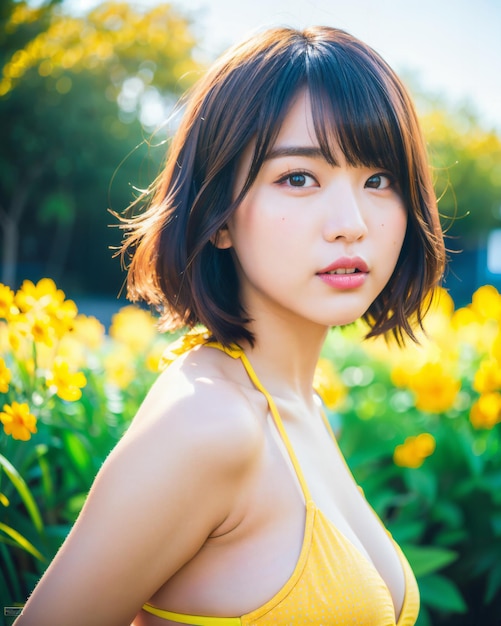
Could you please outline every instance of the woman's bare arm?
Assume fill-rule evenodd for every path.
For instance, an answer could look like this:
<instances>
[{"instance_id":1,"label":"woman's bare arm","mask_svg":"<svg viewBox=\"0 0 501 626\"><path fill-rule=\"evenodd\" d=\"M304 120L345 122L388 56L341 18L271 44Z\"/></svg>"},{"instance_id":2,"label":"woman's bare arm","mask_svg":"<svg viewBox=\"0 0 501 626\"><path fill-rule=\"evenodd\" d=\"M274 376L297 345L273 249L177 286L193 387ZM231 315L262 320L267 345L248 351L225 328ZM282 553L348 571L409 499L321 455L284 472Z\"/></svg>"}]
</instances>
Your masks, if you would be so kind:
<instances>
[{"instance_id":1,"label":"woman's bare arm","mask_svg":"<svg viewBox=\"0 0 501 626\"><path fill-rule=\"evenodd\" d=\"M256 455L257 433L250 416L245 417L246 408L235 392L207 383L196 383L196 393L184 394L177 389L173 392L174 400L165 403L166 392L160 379L145 402L131 428L107 459L97 477L84 507L72 531L29 600L15 626L125 626L131 623L143 603L201 548L209 535L226 519L244 478ZM239 406L245 416L238 418Z\"/></svg>"}]
</instances>

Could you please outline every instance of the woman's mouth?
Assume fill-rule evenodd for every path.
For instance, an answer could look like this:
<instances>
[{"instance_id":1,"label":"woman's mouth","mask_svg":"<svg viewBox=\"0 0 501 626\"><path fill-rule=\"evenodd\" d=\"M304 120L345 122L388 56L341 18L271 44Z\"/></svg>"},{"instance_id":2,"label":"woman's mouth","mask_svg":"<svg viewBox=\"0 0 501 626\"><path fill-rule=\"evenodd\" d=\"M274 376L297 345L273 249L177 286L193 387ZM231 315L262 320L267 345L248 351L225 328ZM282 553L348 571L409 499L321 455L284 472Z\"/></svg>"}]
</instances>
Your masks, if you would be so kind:
<instances>
[{"instance_id":1,"label":"woman's mouth","mask_svg":"<svg viewBox=\"0 0 501 626\"><path fill-rule=\"evenodd\" d=\"M361 257L343 257L337 259L328 266L318 272L317 275L324 283L333 288L344 290L354 289L363 285L368 277L369 271L368 265Z\"/></svg>"}]
</instances>

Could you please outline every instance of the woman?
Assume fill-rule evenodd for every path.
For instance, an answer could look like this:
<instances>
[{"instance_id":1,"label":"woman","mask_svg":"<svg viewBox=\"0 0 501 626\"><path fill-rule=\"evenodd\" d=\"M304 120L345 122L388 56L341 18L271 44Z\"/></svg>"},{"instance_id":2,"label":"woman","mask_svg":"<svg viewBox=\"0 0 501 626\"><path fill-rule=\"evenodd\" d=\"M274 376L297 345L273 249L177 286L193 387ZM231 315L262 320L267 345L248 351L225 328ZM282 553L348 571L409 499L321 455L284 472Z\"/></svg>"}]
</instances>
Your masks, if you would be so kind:
<instances>
[{"instance_id":1,"label":"woman","mask_svg":"<svg viewBox=\"0 0 501 626\"><path fill-rule=\"evenodd\" d=\"M100 470L78 521L27 604L17 626L71 624L157 626L173 624L366 624L407 626L416 622L419 604L417 586L408 563L354 483L312 388L313 373L328 329L363 317L369 323L371 336L393 332L399 340L412 335L411 318L420 323L428 297L443 273L444 245L423 142L412 103L398 78L374 50L342 31L319 26L301 32L286 28L268 30L229 50L193 89L150 205L144 213L125 222L124 256L130 256L129 296L158 306L165 329L202 324L207 330L190 334L166 356L167 367L150 391L131 426Z\"/></svg>"}]
</instances>

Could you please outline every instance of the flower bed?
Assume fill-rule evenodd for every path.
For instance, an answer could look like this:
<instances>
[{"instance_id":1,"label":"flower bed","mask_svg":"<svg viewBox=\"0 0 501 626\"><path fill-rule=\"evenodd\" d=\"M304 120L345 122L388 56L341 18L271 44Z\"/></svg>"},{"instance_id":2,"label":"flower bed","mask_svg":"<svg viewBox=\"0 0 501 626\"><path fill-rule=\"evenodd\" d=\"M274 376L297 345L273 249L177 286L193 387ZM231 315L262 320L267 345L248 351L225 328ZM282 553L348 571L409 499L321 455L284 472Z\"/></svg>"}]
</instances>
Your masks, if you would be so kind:
<instances>
[{"instance_id":1,"label":"flower bed","mask_svg":"<svg viewBox=\"0 0 501 626\"><path fill-rule=\"evenodd\" d=\"M419 625L496 623L501 612L501 470L500 437L501 407L501 296L492 286L484 286L474 294L471 305L456 311L449 296L441 290L433 302L419 344L408 343L404 348L383 339L361 341L366 330L361 324L331 330L315 376L315 386L324 401L348 462L370 501L406 553L417 576L423 603ZM93 479L102 462L127 427L156 375L162 353L175 337L157 334L153 315L139 307L127 306L114 316L108 336L99 320L78 314L76 305L48 278L35 284L26 280L16 293L0 284L0 441L0 601L7 607L24 600L55 553L79 511Z\"/></svg>"}]
</instances>

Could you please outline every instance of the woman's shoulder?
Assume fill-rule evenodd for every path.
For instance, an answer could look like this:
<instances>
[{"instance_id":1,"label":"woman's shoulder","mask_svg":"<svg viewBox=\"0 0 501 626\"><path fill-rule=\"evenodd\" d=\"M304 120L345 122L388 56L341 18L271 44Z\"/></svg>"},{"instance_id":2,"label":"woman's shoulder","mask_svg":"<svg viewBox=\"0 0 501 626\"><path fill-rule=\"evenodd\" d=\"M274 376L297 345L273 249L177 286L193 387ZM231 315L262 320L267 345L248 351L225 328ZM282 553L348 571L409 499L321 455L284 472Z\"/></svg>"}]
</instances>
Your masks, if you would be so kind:
<instances>
[{"instance_id":1,"label":"woman's shoulder","mask_svg":"<svg viewBox=\"0 0 501 626\"><path fill-rule=\"evenodd\" d=\"M212 457L231 462L235 455L240 464L250 460L259 452L263 442L262 416L266 409L266 400L250 386L245 371L237 366L237 362L218 350L201 347L179 357L162 372L146 397L131 425L129 436L149 436L170 446L181 446L195 454L201 448Z\"/></svg>"},{"instance_id":2,"label":"woman's shoulder","mask_svg":"<svg viewBox=\"0 0 501 626\"><path fill-rule=\"evenodd\" d=\"M265 440L262 419L236 381L225 376L225 365L205 354L196 354L196 350L178 359L161 374L146 397L129 428L109 456L103 468L101 483L106 479L106 494L124 488L130 496L130 482L140 485L140 499L144 510L150 511L154 509L167 520L172 520L171 502L183 502L185 492L191 495L185 507L179 506L181 518L189 518L193 511L189 508L204 503L207 527L203 529L209 534L223 520L229 516L236 496L259 465ZM158 502L158 493L163 493L162 506Z\"/></svg>"}]
</instances>

